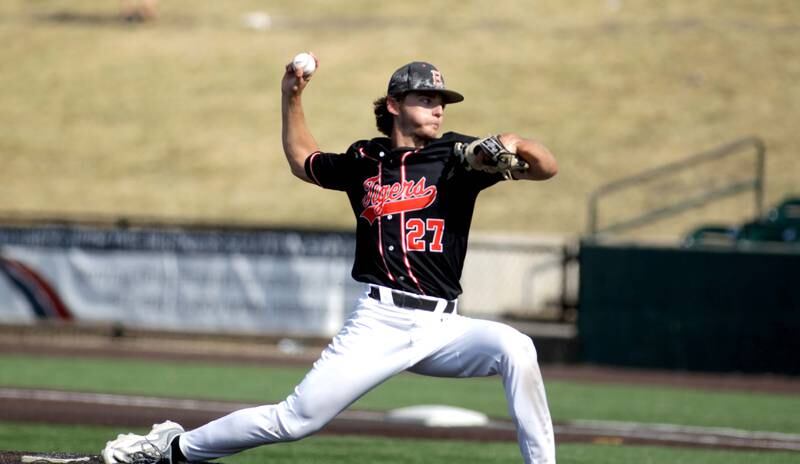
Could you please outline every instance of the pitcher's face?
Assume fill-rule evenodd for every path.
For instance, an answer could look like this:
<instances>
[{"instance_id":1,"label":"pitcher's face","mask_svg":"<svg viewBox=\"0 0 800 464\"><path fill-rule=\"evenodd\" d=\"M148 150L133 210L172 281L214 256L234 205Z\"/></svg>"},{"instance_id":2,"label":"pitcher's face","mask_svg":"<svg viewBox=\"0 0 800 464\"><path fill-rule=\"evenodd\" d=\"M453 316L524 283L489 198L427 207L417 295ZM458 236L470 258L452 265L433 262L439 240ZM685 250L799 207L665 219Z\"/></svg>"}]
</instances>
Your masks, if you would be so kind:
<instances>
[{"instance_id":1,"label":"pitcher's face","mask_svg":"<svg viewBox=\"0 0 800 464\"><path fill-rule=\"evenodd\" d=\"M443 122L445 104L441 96L435 92L409 92L398 103L396 110L398 128L403 134L428 140L437 138L439 130Z\"/></svg>"}]
</instances>

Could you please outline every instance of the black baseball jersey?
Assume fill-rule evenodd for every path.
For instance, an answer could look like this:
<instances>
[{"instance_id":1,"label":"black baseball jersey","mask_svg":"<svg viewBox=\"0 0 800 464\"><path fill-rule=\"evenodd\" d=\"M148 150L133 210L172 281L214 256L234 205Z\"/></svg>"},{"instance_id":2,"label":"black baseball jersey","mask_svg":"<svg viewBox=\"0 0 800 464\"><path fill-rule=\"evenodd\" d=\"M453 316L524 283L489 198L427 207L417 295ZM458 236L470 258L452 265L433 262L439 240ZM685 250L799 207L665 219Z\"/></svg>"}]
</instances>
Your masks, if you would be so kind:
<instances>
[{"instance_id":1,"label":"black baseball jersey","mask_svg":"<svg viewBox=\"0 0 800 464\"><path fill-rule=\"evenodd\" d=\"M461 293L460 279L467 248L468 235L476 198L480 191L502 180L502 175L465 169L454 153L455 142L471 142L475 137L449 132L422 148L391 148L390 138L378 138L354 142L344 154L314 153L306 159L305 168L308 178L322 187L346 192L357 220L356 252L352 275L357 281L376 284L417 294L453 299Z\"/></svg>"}]
</instances>

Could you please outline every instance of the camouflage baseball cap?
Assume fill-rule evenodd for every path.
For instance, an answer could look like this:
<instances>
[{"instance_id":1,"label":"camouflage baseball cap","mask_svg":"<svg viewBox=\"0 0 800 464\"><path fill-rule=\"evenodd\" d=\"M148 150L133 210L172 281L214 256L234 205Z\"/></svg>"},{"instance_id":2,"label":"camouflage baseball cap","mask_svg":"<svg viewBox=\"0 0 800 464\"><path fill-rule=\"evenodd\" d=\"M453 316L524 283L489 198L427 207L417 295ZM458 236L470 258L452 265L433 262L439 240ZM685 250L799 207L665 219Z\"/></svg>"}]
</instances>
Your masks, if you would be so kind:
<instances>
[{"instance_id":1,"label":"camouflage baseball cap","mask_svg":"<svg viewBox=\"0 0 800 464\"><path fill-rule=\"evenodd\" d=\"M442 95L444 103L455 103L463 101L464 97L459 93L445 88L444 80L442 75L435 66L426 62L411 62L396 70L390 78L388 86L387 95L392 96L396 96L413 91L426 91L438 93Z\"/></svg>"}]
</instances>

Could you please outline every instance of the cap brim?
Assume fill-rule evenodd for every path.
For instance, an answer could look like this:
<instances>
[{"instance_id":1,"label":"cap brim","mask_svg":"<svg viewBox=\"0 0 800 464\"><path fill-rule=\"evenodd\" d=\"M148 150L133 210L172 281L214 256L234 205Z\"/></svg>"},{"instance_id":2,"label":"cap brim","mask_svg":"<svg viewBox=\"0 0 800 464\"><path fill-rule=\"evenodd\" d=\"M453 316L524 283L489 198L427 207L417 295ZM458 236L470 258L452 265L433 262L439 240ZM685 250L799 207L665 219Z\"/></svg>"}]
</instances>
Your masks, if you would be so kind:
<instances>
[{"instance_id":1,"label":"cap brim","mask_svg":"<svg viewBox=\"0 0 800 464\"><path fill-rule=\"evenodd\" d=\"M443 96L443 101L448 104L457 103L463 101L464 99L463 95L457 92L450 90L435 90Z\"/></svg>"},{"instance_id":2,"label":"cap brim","mask_svg":"<svg viewBox=\"0 0 800 464\"><path fill-rule=\"evenodd\" d=\"M457 92L451 90L437 89L414 89L392 94L388 96L397 97L413 92L424 93L433 93L438 94L442 96L443 103L448 104L457 103L463 101L464 99L463 95Z\"/></svg>"}]
</instances>

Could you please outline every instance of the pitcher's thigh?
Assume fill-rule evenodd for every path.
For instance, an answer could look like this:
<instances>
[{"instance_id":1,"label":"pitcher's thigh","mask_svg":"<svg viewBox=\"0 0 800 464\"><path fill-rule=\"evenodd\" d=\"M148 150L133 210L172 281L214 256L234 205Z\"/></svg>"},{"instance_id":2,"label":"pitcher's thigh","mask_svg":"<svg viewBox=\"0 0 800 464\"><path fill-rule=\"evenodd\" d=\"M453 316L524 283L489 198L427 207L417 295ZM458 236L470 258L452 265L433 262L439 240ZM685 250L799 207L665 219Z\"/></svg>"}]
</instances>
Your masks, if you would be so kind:
<instances>
[{"instance_id":1,"label":"pitcher's thigh","mask_svg":"<svg viewBox=\"0 0 800 464\"><path fill-rule=\"evenodd\" d=\"M536 365L537 355L531 338L508 325L492 321L468 318L459 316L457 321L454 321L453 328L457 332L451 341L411 368L410 371L425 375L447 377L466 377L495 375L506 365L518 363Z\"/></svg>"}]
</instances>

